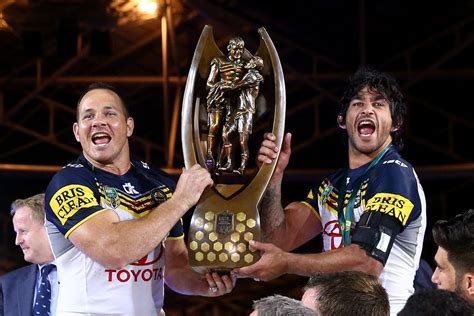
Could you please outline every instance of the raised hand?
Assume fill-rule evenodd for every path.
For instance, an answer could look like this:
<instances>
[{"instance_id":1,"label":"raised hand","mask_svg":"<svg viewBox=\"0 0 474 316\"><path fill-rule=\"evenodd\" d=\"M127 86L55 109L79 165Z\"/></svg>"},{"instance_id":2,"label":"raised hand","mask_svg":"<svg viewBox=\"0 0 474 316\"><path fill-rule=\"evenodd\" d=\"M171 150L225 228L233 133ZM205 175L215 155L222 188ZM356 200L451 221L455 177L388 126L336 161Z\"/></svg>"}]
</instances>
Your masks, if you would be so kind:
<instances>
[{"instance_id":1,"label":"raised hand","mask_svg":"<svg viewBox=\"0 0 474 316\"><path fill-rule=\"evenodd\" d=\"M274 159L276 159L279 148L275 145L276 136L271 133L265 133L263 141L257 155L257 164L259 168L263 163L269 164L272 163ZM282 149L280 153L279 159L274 173L274 177L282 177L284 171L288 165L291 154L291 133L286 133L283 140L282 145Z\"/></svg>"},{"instance_id":2,"label":"raised hand","mask_svg":"<svg viewBox=\"0 0 474 316\"><path fill-rule=\"evenodd\" d=\"M184 207L184 211L186 211L197 203L203 192L206 187L213 185L213 181L210 174L207 169L203 168L198 164L194 164L191 168L187 169L183 168L183 172L179 179L174 193L172 199Z\"/></svg>"}]
</instances>

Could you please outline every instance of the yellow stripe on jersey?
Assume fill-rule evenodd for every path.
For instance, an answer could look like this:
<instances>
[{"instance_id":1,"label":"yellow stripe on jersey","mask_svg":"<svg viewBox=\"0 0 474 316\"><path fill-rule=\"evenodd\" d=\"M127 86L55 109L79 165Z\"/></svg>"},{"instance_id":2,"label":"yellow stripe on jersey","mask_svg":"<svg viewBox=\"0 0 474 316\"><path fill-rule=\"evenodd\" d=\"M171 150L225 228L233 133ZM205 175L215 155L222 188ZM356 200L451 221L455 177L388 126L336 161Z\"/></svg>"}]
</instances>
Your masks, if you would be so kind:
<instances>
[{"instance_id":1,"label":"yellow stripe on jersey","mask_svg":"<svg viewBox=\"0 0 474 316\"><path fill-rule=\"evenodd\" d=\"M321 221L321 217L319 213L314 209L312 205L311 205L305 201L303 201L299 202L309 207L314 214L318 219L320 221Z\"/></svg>"},{"instance_id":2,"label":"yellow stripe on jersey","mask_svg":"<svg viewBox=\"0 0 474 316\"><path fill-rule=\"evenodd\" d=\"M134 199L125 194L121 193L122 192L117 192L120 198L124 200L129 202L130 203L134 203L141 202L152 201L152 199L150 195L146 195L143 197L138 199Z\"/></svg>"},{"instance_id":3,"label":"yellow stripe on jersey","mask_svg":"<svg viewBox=\"0 0 474 316\"><path fill-rule=\"evenodd\" d=\"M118 208L129 213L130 214L136 217L138 217L140 218L145 216L149 214L153 208L150 209L146 211L138 213L139 212L135 212L135 211L125 207L124 208L122 203Z\"/></svg>"},{"instance_id":4,"label":"yellow stripe on jersey","mask_svg":"<svg viewBox=\"0 0 474 316\"><path fill-rule=\"evenodd\" d=\"M108 209L103 209L101 210L96 212L88 216L76 224L72 227L66 232L65 236L68 240L69 235L78 227L85 222L91 218L107 210Z\"/></svg>"},{"instance_id":5,"label":"yellow stripe on jersey","mask_svg":"<svg viewBox=\"0 0 474 316\"><path fill-rule=\"evenodd\" d=\"M184 239L184 232L182 235L174 237L168 237L165 239L170 240L179 240Z\"/></svg>"},{"instance_id":6,"label":"yellow stripe on jersey","mask_svg":"<svg viewBox=\"0 0 474 316\"><path fill-rule=\"evenodd\" d=\"M124 194L117 190L117 193L121 200L123 200L130 203L135 204L138 202L147 201L147 200L152 201L151 197L150 195L146 195L141 198L137 199L134 199L125 194ZM103 186L96 182L99 192L101 195L105 195L105 193L103 189Z\"/></svg>"},{"instance_id":7,"label":"yellow stripe on jersey","mask_svg":"<svg viewBox=\"0 0 474 316\"><path fill-rule=\"evenodd\" d=\"M152 195L146 195L138 199L134 199L131 197L117 190L117 194L119 198L121 203L119 208L129 213L134 216L142 217L149 213L155 206L155 202L151 196ZM101 196L101 204L108 206L109 204L104 191L103 186L96 182L99 192ZM170 198L172 195L169 188L165 187L160 189L165 193L167 198Z\"/></svg>"}]
</instances>

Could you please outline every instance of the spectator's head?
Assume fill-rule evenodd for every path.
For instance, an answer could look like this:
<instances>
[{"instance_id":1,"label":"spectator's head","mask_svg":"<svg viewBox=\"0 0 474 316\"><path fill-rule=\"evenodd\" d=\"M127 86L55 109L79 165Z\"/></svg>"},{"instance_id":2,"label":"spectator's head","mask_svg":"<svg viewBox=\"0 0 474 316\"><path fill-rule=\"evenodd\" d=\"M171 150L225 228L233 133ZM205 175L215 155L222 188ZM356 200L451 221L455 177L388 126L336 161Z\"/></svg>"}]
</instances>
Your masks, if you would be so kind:
<instances>
[{"instance_id":1,"label":"spectator's head","mask_svg":"<svg viewBox=\"0 0 474 316\"><path fill-rule=\"evenodd\" d=\"M391 118L391 126L389 126L389 132L392 138L392 143L401 150L403 148L402 135L402 129L405 117L407 113L407 107L397 81L390 74L380 72L368 66L364 66L359 68L355 74L351 77L348 85L340 101L340 111L338 117L338 122L341 127L346 129L346 124L352 124L353 122L346 122L347 115L349 106L356 101L355 105L360 103L358 100L362 92L371 94L375 101L373 104L387 102L389 106ZM371 128L376 129L376 125L372 126L367 126L367 129Z\"/></svg>"},{"instance_id":2,"label":"spectator's head","mask_svg":"<svg viewBox=\"0 0 474 316\"><path fill-rule=\"evenodd\" d=\"M11 208L11 214L13 217L13 226L16 233L16 245L20 246L23 252L25 260L32 263L42 264L50 262L54 259L53 258L46 230L44 226L45 211L44 208L44 194L37 194L37 195L24 199L18 199L13 202Z\"/></svg>"},{"instance_id":3,"label":"spectator's head","mask_svg":"<svg viewBox=\"0 0 474 316\"><path fill-rule=\"evenodd\" d=\"M406 304L402 310L398 314L398 316L436 316L440 315L447 316L469 316L473 315L474 311L473 307L466 301L453 292L437 289L426 289L415 293L408 299Z\"/></svg>"},{"instance_id":4,"label":"spectator's head","mask_svg":"<svg viewBox=\"0 0 474 316\"><path fill-rule=\"evenodd\" d=\"M387 293L375 276L355 271L346 271L342 272L324 273L312 275L304 290L302 301L303 305L311 308L323 316L329 316L348 315L373 316L388 315L390 308Z\"/></svg>"},{"instance_id":5,"label":"spectator's head","mask_svg":"<svg viewBox=\"0 0 474 316\"><path fill-rule=\"evenodd\" d=\"M436 268L431 280L437 285L438 289L453 291L465 299L472 304L474 304L474 208L464 213L460 214L449 220L442 220L435 223L432 229L434 240L439 247L435 256Z\"/></svg>"},{"instance_id":6,"label":"spectator's head","mask_svg":"<svg viewBox=\"0 0 474 316\"><path fill-rule=\"evenodd\" d=\"M301 302L291 298L279 295L272 295L274 296L269 296L256 301L254 301L253 308L254 309L250 316L313 316L317 314L314 311L307 307L303 306Z\"/></svg>"}]
</instances>

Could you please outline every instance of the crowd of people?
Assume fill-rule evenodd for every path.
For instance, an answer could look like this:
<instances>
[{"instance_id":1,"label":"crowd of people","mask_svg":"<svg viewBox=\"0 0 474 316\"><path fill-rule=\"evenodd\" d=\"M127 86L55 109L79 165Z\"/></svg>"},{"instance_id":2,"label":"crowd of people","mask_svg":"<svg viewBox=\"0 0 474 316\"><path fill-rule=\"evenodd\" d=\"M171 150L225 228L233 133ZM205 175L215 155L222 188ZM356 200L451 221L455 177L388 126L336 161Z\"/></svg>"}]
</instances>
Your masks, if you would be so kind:
<instances>
[{"instance_id":1,"label":"crowd of people","mask_svg":"<svg viewBox=\"0 0 474 316\"><path fill-rule=\"evenodd\" d=\"M181 217L196 204L205 189L213 185L213 179L207 168L197 164L183 171L177 182L165 173L131 157L128 141L134 130L134 122L124 102L114 87L104 84L92 84L79 99L73 133L83 152L54 176L43 194L13 202L11 211L16 240L30 265L0 277L0 315L152 315L163 314L164 285L181 294L215 297L231 293L239 277L267 281L285 274L295 274L310 278L300 301L277 294L255 301L253 315L435 315L424 303L446 315L472 315L474 302L474 210L468 210L450 219L438 221L431 230L438 249L435 257L436 267L431 279L438 289L415 291L414 280L419 265L427 221L427 207L423 190L413 167L399 154L404 145L401 139L407 108L398 84L392 76L363 66L351 78L342 98L337 123L346 136L348 165L326 177L309 190L306 199L283 206L281 184L291 156L291 134L286 134L281 149L275 145L275 135L266 133L256 158L259 165L271 163L279 155L275 171L260 206L263 240L248 243L262 254L260 260L250 266L234 269L230 274L208 273L202 276L190 268ZM296 253L290 252L320 234L325 248L319 253ZM207 159L215 164L214 151L209 151ZM338 227L340 234L328 234L328 229ZM243 49L236 39L232 49ZM218 118L222 114L216 110L213 117Z\"/></svg>"}]
</instances>

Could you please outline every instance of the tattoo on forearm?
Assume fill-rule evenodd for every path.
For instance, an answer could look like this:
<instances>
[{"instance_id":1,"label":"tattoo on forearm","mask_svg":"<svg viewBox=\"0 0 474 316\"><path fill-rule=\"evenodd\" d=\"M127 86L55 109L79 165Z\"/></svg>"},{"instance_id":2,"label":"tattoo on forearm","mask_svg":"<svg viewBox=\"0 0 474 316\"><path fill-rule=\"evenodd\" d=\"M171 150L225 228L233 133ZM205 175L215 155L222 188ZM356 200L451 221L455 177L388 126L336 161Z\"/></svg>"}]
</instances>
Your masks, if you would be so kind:
<instances>
[{"instance_id":1,"label":"tattoo on forearm","mask_svg":"<svg viewBox=\"0 0 474 316\"><path fill-rule=\"evenodd\" d=\"M284 213L283 208L281 202L281 184L270 184L262 200L260 207L261 220L263 237L266 242L271 236L273 230L283 224L284 220Z\"/></svg>"}]
</instances>

